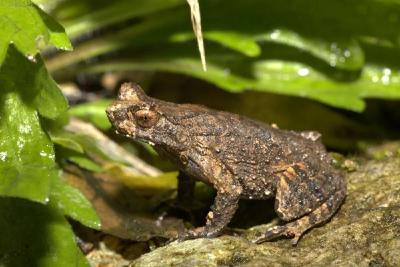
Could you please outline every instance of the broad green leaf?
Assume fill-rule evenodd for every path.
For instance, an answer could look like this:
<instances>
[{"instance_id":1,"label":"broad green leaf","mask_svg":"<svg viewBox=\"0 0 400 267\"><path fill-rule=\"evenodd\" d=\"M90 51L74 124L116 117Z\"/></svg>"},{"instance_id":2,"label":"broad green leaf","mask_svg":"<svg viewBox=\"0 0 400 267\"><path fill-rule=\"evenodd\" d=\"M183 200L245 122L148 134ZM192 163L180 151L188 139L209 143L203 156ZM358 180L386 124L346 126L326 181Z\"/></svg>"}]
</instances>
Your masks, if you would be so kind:
<instances>
[{"instance_id":1,"label":"broad green leaf","mask_svg":"<svg viewBox=\"0 0 400 267\"><path fill-rule=\"evenodd\" d=\"M30 71L33 72L35 80L32 82L31 87L32 93L36 91L37 93L34 100L34 104L41 116L45 117L49 119L57 119L66 111L68 107L68 103L61 91L56 83L48 73L46 68L41 58L39 57L34 65L30 65ZM25 63L30 64L26 60Z\"/></svg>"},{"instance_id":2,"label":"broad green leaf","mask_svg":"<svg viewBox=\"0 0 400 267\"><path fill-rule=\"evenodd\" d=\"M304 36L292 31L280 29L276 29L269 32L250 35L237 32L225 31L206 31L204 34L205 38L219 43L229 48L237 51L251 57L258 57L261 53L261 46L256 42L263 42L267 41L292 46L307 52L329 64L330 66L348 70L357 70L363 67L364 61L364 54L358 42L354 40L331 40L317 39ZM170 40L182 42L193 39L193 33L179 33L171 36Z\"/></svg>"},{"instance_id":3,"label":"broad green leaf","mask_svg":"<svg viewBox=\"0 0 400 267\"><path fill-rule=\"evenodd\" d=\"M0 237L0 249L1 253L0 262L0 266L30 266L51 267L55 266L62 267L78 267L89 266L81 252L76 245L74 234L64 216L55 209L51 207L21 199L13 198L0 198L0 229L2 229Z\"/></svg>"},{"instance_id":4,"label":"broad green leaf","mask_svg":"<svg viewBox=\"0 0 400 267\"><path fill-rule=\"evenodd\" d=\"M363 98L383 98L400 99L400 71L395 69L382 68L372 65L366 66L360 76L350 82L335 80L306 64L302 63L273 59L275 55L272 46L266 49L270 54L266 52L257 61L234 53L230 53L219 50L213 50L211 46L208 47L208 71L204 72L196 55L186 52L184 47L171 46L171 48L144 58L126 59L109 61L104 64L99 64L88 71L123 70L159 70L187 74L213 83L232 92L239 92L250 89L311 98L330 105L355 111L362 111L365 106ZM335 71L328 75L336 75Z\"/></svg>"},{"instance_id":5,"label":"broad green leaf","mask_svg":"<svg viewBox=\"0 0 400 267\"><path fill-rule=\"evenodd\" d=\"M0 118L0 195L22 197L41 202L47 202L51 179L57 175L54 159L55 157L52 143L47 135L43 130L40 123L39 114L52 118L65 111L66 103L64 98L55 84L48 76L40 59L35 63L29 61L11 46L5 62L0 69ZM46 81L51 81L50 85L45 85ZM48 100L42 103L42 99Z\"/></svg>"},{"instance_id":6,"label":"broad green leaf","mask_svg":"<svg viewBox=\"0 0 400 267\"><path fill-rule=\"evenodd\" d=\"M111 100L101 100L77 105L73 107L69 110L69 114L77 117L84 120L92 122L94 125L103 130L110 129L111 125L106 115L105 111L107 107L111 104Z\"/></svg>"},{"instance_id":7,"label":"broad green leaf","mask_svg":"<svg viewBox=\"0 0 400 267\"><path fill-rule=\"evenodd\" d=\"M364 54L358 42L353 39L343 40L340 38L336 40L325 40L321 38L304 36L292 31L280 29L277 29L267 33L261 33L254 37L260 41L267 41L279 43L295 47L304 51L308 52L316 57L321 59L328 63L330 66L346 70L360 70L364 64Z\"/></svg>"},{"instance_id":8,"label":"broad green leaf","mask_svg":"<svg viewBox=\"0 0 400 267\"><path fill-rule=\"evenodd\" d=\"M21 197L42 202L47 202L52 177L57 176L54 160L55 157L52 144L47 135L42 131L36 110L28 106L22 101L21 97L18 93L10 92L6 93L2 92L0 96L1 107L0 134L0 195L7 196Z\"/></svg>"},{"instance_id":9,"label":"broad green leaf","mask_svg":"<svg viewBox=\"0 0 400 267\"><path fill-rule=\"evenodd\" d=\"M36 63L28 60L16 50L14 46L10 46L7 55L6 60L0 69L0 82L2 91L20 91L26 104L36 108L41 115L50 119L54 119L67 111L68 104L65 98L55 82L48 73L44 64L40 57L35 58Z\"/></svg>"},{"instance_id":10,"label":"broad green leaf","mask_svg":"<svg viewBox=\"0 0 400 267\"><path fill-rule=\"evenodd\" d=\"M100 221L90 202L86 199L80 191L66 183L62 178L57 177L53 182L51 190L50 199L49 205L59 210L63 214L70 217L75 220L85 225L94 229L100 229Z\"/></svg>"},{"instance_id":11,"label":"broad green leaf","mask_svg":"<svg viewBox=\"0 0 400 267\"><path fill-rule=\"evenodd\" d=\"M66 35L62 26L55 21L29 0L1 0L0 5L0 65L2 64L6 55L9 44L14 44L20 52L28 58L34 61L34 56L47 45L52 45L65 50L71 50L72 48L68 38Z\"/></svg>"}]
</instances>

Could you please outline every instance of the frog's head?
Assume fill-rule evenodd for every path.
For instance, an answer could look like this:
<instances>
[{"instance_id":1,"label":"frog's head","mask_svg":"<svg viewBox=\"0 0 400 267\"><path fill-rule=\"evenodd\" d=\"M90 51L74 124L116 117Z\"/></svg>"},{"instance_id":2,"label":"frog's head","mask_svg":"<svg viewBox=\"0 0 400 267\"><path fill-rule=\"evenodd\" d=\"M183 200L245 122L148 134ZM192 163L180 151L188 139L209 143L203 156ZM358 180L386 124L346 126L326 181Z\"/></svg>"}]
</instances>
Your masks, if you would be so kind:
<instances>
[{"instance_id":1,"label":"frog's head","mask_svg":"<svg viewBox=\"0 0 400 267\"><path fill-rule=\"evenodd\" d=\"M174 136L174 126L167 120L163 114L163 107L174 104L158 100L150 97L146 95L139 85L131 83L124 83L121 87L116 101L115 101L107 108L106 112L110 121L118 133L130 138L139 140L158 145L168 143L168 145L176 145L170 143L177 139Z\"/></svg>"}]
</instances>

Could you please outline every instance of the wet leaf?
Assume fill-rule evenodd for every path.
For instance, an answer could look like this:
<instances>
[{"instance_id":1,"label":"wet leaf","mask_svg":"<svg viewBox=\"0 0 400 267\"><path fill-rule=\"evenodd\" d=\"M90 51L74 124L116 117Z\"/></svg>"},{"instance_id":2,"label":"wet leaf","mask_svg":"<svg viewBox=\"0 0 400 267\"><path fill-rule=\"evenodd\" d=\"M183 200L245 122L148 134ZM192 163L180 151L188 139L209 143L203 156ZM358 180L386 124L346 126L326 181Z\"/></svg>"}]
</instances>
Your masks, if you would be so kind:
<instances>
[{"instance_id":1,"label":"wet leaf","mask_svg":"<svg viewBox=\"0 0 400 267\"><path fill-rule=\"evenodd\" d=\"M1 198L0 201L0 228L3 229L0 238L0 249L1 253L0 262L0 266L37 266L50 267L54 266L67 267L73 266L75 267L88 266L86 261L81 252L77 247L74 235L69 225L64 216L51 207L21 199L13 198Z\"/></svg>"},{"instance_id":2,"label":"wet leaf","mask_svg":"<svg viewBox=\"0 0 400 267\"><path fill-rule=\"evenodd\" d=\"M40 57L36 57L34 62L27 60L14 46L10 46L7 55L6 60L0 69L0 82L2 86L2 91L11 91L20 92L25 103L36 108L40 115L50 119L54 119L66 112L68 104L58 86L48 73L44 64Z\"/></svg>"},{"instance_id":3,"label":"wet leaf","mask_svg":"<svg viewBox=\"0 0 400 267\"><path fill-rule=\"evenodd\" d=\"M64 98L53 81L49 81L49 77L40 59L37 63L30 62L11 46L6 60L0 70L0 81L3 87L0 96L1 107L0 112L0 171L1 175L0 184L0 194L6 196L22 197L41 202L47 201L50 188L50 182L57 174L56 166L54 161L55 157L52 143L47 135L42 129L38 113L51 118L65 111L67 105ZM43 99L47 101L42 104Z\"/></svg>"},{"instance_id":4,"label":"wet leaf","mask_svg":"<svg viewBox=\"0 0 400 267\"><path fill-rule=\"evenodd\" d=\"M55 157L51 141L41 129L37 112L33 109L25 105L18 94L9 92L1 95L1 106L2 106L0 126L0 153L1 157L0 168L1 177L0 182L0 194L6 196L22 197L42 202L47 201L52 177L57 176L57 172L55 168L54 157Z\"/></svg>"},{"instance_id":5,"label":"wet leaf","mask_svg":"<svg viewBox=\"0 0 400 267\"><path fill-rule=\"evenodd\" d=\"M358 70L364 66L364 54L358 42L352 39L344 40L325 40L321 38L303 36L293 31L282 29L275 29L268 32L262 33L262 32L252 35L226 31L206 31L204 34L206 39L217 42L229 48L237 51L251 57L256 57L260 55L262 49L258 42L261 43L266 41L295 47L323 60L331 66L348 70ZM192 33L179 33L171 37L171 40L183 42L193 39Z\"/></svg>"},{"instance_id":6,"label":"wet leaf","mask_svg":"<svg viewBox=\"0 0 400 267\"><path fill-rule=\"evenodd\" d=\"M91 204L82 194L79 190L67 184L62 178L58 178L53 181L52 185L49 205L56 208L63 214L70 217L91 228L96 229L100 229L100 221Z\"/></svg>"},{"instance_id":7,"label":"wet leaf","mask_svg":"<svg viewBox=\"0 0 400 267\"><path fill-rule=\"evenodd\" d=\"M52 45L61 49L70 50L72 49L70 42L61 25L55 21L29 0L2 0L0 3L0 28L2 29L0 32L0 65L3 63L9 44L14 44L21 53L31 60L34 60L34 56L47 45Z\"/></svg>"},{"instance_id":8,"label":"wet leaf","mask_svg":"<svg viewBox=\"0 0 400 267\"><path fill-rule=\"evenodd\" d=\"M358 70L362 68L364 64L364 53L358 42L354 39L348 38L344 40L339 38L335 40L325 39L319 37L305 36L293 31L282 29L276 29L269 32L260 34L254 37L260 41L266 41L283 44L295 47L309 53L318 58L324 61L333 67L346 70Z\"/></svg>"},{"instance_id":9,"label":"wet leaf","mask_svg":"<svg viewBox=\"0 0 400 267\"><path fill-rule=\"evenodd\" d=\"M178 47L170 45L170 50L166 47L157 54L142 59L138 57L111 60L88 69L95 72L109 70L161 70L169 72L176 72L193 76L211 82L232 92L241 92L249 89L310 98L330 105L355 111L361 111L365 108L364 98L377 98L400 99L400 93L398 89L400 85L400 69L388 68L381 68L377 65L367 64L359 75L353 78L354 73L344 73L331 70L327 71L314 68L307 64L306 58L301 62L294 62L290 60L279 60L275 58L278 53L286 53L287 57L301 56L296 51L274 46L268 46L263 54L255 60L238 54L222 50L217 47L208 45L208 73L203 72L197 56L191 54L189 46L182 45ZM349 83L348 79L353 79Z\"/></svg>"}]
</instances>

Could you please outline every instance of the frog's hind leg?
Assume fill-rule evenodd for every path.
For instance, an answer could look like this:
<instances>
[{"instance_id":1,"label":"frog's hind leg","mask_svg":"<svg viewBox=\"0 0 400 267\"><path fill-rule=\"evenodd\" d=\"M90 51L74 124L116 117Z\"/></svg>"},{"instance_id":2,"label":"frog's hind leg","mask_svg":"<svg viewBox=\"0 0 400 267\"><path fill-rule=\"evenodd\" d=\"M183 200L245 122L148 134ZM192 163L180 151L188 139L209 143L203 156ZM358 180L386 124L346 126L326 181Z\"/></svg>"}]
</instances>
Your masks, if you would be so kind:
<instances>
[{"instance_id":1,"label":"frog's hind leg","mask_svg":"<svg viewBox=\"0 0 400 267\"><path fill-rule=\"evenodd\" d=\"M296 245L301 236L309 229L315 226L323 223L330 219L340 206L344 199L346 194L346 189L344 181L338 184L340 185L340 188L324 202L318 207L308 214L298 219L288 223L286 225L273 227L261 236L252 241L255 243L260 243L282 236L292 237L292 244Z\"/></svg>"}]
</instances>

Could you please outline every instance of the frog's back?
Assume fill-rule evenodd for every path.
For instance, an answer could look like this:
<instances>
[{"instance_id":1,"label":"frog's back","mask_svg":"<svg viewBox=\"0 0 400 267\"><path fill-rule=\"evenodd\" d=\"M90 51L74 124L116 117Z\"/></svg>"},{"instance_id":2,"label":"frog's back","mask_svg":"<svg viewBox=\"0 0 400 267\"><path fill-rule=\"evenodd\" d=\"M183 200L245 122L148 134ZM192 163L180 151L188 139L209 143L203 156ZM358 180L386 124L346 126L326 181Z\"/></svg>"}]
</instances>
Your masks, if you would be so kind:
<instances>
[{"instance_id":1,"label":"frog's back","mask_svg":"<svg viewBox=\"0 0 400 267\"><path fill-rule=\"evenodd\" d=\"M230 159L240 164L240 162L253 163L264 167L280 163L288 163L315 158L312 160L327 161L326 155L326 151L319 139L318 133L310 132L298 132L279 129L263 123L241 116L229 114L229 113L222 112L218 115L221 116L218 133L215 138L214 145L221 154L220 157L227 160Z\"/></svg>"},{"instance_id":2,"label":"frog's back","mask_svg":"<svg viewBox=\"0 0 400 267\"><path fill-rule=\"evenodd\" d=\"M213 156L218 159L237 176L246 179L257 179L257 177L270 177L276 169L280 166L303 162L313 170L317 170L322 165L328 165L329 158L325 149L318 139L318 134L305 133L282 130L246 117L222 111L218 111L195 105L184 105L188 111L181 113L186 115L180 118L181 127L185 133L192 140L191 143L200 150L207 148Z\"/></svg>"},{"instance_id":3,"label":"frog's back","mask_svg":"<svg viewBox=\"0 0 400 267\"><path fill-rule=\"evenodd\" d=\"M249 189L249 195L257 196L255 191L259 191L259 187L264 188L266 193L273 191L275 174L280 171L284 171L289 166L296 164L304 165L307 170L307 175L311 176L323 169L330 169L329 157L325 149L318 139L314 139L315 135L283 130L275 128L263 123L249 119L245 117L223 112L218 112L208 116L203 114L202 121L207 121L207 118L213 120L207 129L201 135L193 133L194 138L200 143L207 147L241 182L245 187Z\"/></svg>"}]
</instances>

